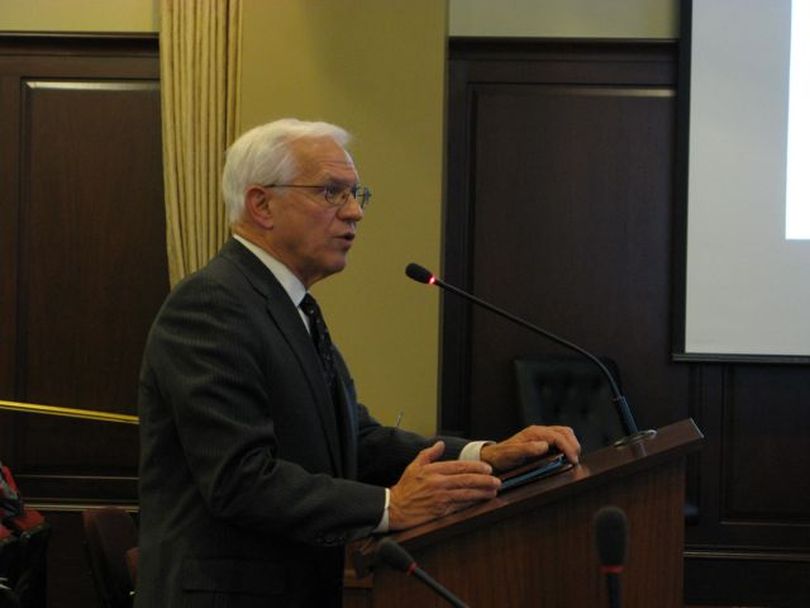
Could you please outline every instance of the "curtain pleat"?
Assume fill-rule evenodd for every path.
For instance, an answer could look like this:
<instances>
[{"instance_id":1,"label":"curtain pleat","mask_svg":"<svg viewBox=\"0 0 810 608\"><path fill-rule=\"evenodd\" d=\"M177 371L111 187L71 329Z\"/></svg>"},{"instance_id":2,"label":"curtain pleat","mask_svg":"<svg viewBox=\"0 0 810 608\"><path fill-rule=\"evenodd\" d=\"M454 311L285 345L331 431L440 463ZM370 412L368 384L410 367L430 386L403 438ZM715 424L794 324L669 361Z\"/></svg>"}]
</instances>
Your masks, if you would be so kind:
<instances>
[{"instance_id":1,"label":"curtain pleat","mask_svg":"<svg viewBox=\"0 0 810 608\"><path fill-rule=\"evenodd\" d=\"M228 222L220 191L220 179L226 147L234 140L237 128L239 95L238 90L242 0L161 0L160 11L161 26L160 37L163 153L168 261L171 286L207 262L216 252L228 236Z\"/></svg>"}]
</instances>

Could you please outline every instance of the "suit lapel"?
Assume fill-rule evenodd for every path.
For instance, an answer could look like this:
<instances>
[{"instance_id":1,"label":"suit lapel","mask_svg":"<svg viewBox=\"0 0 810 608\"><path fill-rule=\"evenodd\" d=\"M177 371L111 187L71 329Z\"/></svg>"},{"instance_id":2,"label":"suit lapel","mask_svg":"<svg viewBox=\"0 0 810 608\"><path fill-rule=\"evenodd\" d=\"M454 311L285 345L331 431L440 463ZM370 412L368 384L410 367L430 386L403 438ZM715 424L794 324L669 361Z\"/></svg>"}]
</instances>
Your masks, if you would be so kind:
<instances>
[{"instance_id":1,"label":"suit lapel","mask_svg":"<svg viewBox=\"0 0 810 608\"><path fill-rule=\"evenodd\" d=\"M340 418L341 422L341 443L343 447L342 453L342 457L344 476L349 479L357 479L357 433L358 425L355 408L352 401L349 396L342 374L338 373L338 380L337 400L336 407L340 408L341 414Z\"/></svg>"},{"instance_id":2,"label":"suit lapel","mask_svg":"<svg viewBox=\"0 0 810 608\"><path fill-rule=\"evenodd\" d=\"M319 416L324 437L327 443L333 468L338 476L344 476L343 460L341 455L340 440L343 430L339 428L335 413L335 406L322 373L320 361L312 341L295 306L284 289L269 269L252 253L235 239L230 239L222 249L222 254L235 262L245 274L255 289L266 297L267 309L269 316L285 339L296 357L308 381L314 404Z\"/></svg>"}]
</instances>

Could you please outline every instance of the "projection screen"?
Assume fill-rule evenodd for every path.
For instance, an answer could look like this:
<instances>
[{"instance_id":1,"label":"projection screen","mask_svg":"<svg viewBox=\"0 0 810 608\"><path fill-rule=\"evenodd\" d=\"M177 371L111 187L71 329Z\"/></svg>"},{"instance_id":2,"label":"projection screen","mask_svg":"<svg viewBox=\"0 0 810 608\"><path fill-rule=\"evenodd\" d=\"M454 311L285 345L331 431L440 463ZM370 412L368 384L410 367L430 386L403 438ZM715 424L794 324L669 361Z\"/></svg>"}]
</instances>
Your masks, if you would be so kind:
<instances>
[{"instance_id":1,"label":"projection screen","mask_svg":"<svg viewBox=\"0 0 810 608\"><path fill-rule=\"evenodd\" d=\"M680 148L686 159L685 184L680 187L686 198L686 236L682 354L696 358L794 357L802 361L810 355L810 0L684 0L681 44L686 45L686 82L681 134L688 139Z\"/></svg>"}]
</instances>

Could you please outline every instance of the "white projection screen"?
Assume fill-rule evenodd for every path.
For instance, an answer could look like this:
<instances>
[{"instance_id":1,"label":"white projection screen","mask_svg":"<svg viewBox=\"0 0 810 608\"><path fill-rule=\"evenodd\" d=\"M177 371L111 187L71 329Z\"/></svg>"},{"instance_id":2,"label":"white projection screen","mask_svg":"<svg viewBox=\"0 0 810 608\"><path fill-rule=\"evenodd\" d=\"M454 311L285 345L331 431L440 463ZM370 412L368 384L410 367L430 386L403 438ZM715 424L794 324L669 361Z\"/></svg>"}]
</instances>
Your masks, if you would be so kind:
<instances>
[{"instance_id":1,"label":"white projection screen","mask_svg":"<svg viewBox=\"0 0 810 608\"><path fill-rule=\"evenodd\" d=\"M675 354L697 359L787 358L807 363L810 351L810 50L810 0L683 0L682 5L682 72L688 80L681 103L688 104L681 112L681 152L687 167L681 170L681 196L686 198L682 352L676 335Z\"/></svg>"}]
</instances>

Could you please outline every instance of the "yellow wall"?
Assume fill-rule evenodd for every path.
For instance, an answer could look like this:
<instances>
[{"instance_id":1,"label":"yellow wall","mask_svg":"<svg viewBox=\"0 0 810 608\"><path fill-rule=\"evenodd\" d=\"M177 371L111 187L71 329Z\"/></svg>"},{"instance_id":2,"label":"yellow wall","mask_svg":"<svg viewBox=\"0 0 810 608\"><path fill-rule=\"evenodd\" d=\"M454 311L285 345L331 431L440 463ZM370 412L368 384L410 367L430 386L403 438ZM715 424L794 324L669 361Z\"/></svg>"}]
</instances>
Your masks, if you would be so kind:
<instances>
[{"instance_id":1,"label":"yellow wall","mask_svg":"<svg viewBox=\"0 0 810 608\"><path fill-rule=\"evenodd\" d=\"M146 32L153 33L158 31L159 0L0 0L0 31L76 32Z\"/></svg>"},{"instance_id":2,"label":"yellow wall","mask_svg":"<svg viewBox=\"0 0 810 608\"><path fill-rule=\"evenodd\" d=\"M405 278L403 268L411 259L437 269L440 257L443 152L444 64L446 32L446 4L436 0L274 0L246 0L244 5L241 130L279 117L292 116L304 119L322 119L342 125L355 135L351 148L363 182L371 186L374 196L360 227L347 270L315 287L333 334L353 372L360 396L382 423L393 423L399 411L404 411L403 426L422 432L435 431L439 334L438 294Z\"/></svg>"},{"instance_id":3,"label":"yellow wall","mask_svg":"<svg viewBox=\"0 0 810 608\"><path fill-rule=\"evenodd\" d=\"M449 33L453 36L495 36L667 38L677 38L677 8L679 0L449 0ZM159 26L158 13L159 0L0 0L0 31L86 31L109 32L156 32ZM358 5L348 0L324 0L356 12ZM268 4L280 0L263 0ZM444 0L435 0L440 5ZM388 0L378 2L384 5Z\"/></svg>"},{"instance_id":4,"label":"yellow wall","mask_svg":"<svg viewBox=\"0 0 810 608\"><path fill-rule=\"evenodd\" d=\"M577 38L628 38L665 39L678 37L678 0L449 0L449 35L454 36L552 37Z\"/></svg>"}]
</instances>

